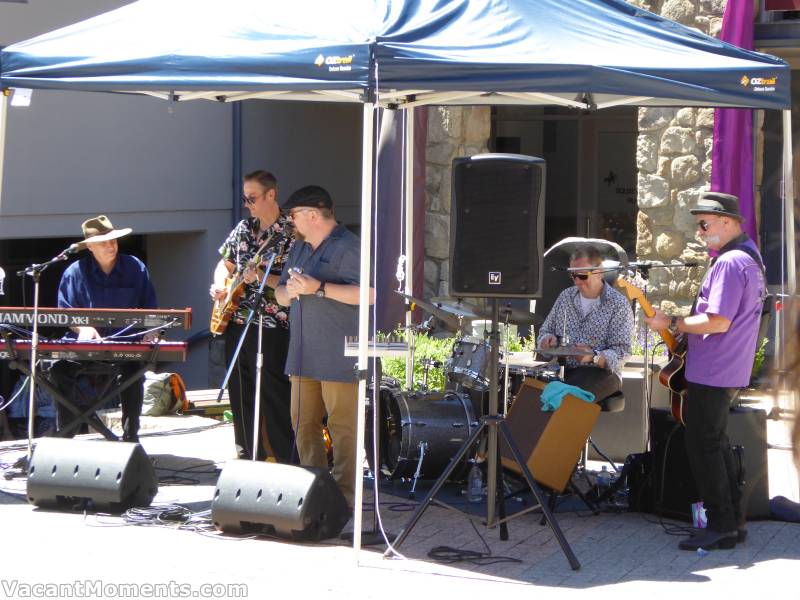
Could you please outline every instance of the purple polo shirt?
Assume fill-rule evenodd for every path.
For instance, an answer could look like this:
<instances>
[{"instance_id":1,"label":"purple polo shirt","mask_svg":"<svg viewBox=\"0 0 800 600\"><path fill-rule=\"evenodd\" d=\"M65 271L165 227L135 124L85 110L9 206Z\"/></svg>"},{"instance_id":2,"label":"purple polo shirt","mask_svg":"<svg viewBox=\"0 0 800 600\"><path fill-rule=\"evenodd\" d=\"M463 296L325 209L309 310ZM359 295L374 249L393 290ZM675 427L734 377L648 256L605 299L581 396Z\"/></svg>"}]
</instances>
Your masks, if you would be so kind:
<instances>
[{"instance_id":1,"label":"purple polo shirt","mask_svg":"<svg viewBox=\"0 0 800 600\"><path fill-rule=\"evenodd\" d=\"M751 257L741 250L731 250L721 255L709 270L702 284L694 314L714 314L723 316L732 322L728 332L713 334L689 334L686 373L686 379L691 382L718 387L745 387L749 384L756 347L762 305L763 279L760 267ZM753 242L749 240L745 243L755 249Z\"/></svg>"}]
</instances>

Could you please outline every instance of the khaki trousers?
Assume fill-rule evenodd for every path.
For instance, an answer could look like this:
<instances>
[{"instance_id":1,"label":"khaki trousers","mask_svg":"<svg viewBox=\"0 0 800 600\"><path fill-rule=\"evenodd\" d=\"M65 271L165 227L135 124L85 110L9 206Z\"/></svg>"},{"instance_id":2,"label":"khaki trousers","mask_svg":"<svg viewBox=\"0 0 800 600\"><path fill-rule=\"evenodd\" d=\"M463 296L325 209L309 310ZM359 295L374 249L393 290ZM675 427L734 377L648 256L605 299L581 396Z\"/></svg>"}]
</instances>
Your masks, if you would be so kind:
<instances>
[{"instance_id":1,"label":"khaki trousers","mask_svg":"<svg viewBox=\"0 0 800 600\"><path fill-rule=\"evenodd\" d=\"M321 467L328 467L327 456L322 431L323 418L327 413L327 424L333 444L333 465L332 474L350 507L353 507L356 470L357 397L358 383L323 381L297 376L291 376L291 416L301 465Z\"/></svg>"}]
</instances>

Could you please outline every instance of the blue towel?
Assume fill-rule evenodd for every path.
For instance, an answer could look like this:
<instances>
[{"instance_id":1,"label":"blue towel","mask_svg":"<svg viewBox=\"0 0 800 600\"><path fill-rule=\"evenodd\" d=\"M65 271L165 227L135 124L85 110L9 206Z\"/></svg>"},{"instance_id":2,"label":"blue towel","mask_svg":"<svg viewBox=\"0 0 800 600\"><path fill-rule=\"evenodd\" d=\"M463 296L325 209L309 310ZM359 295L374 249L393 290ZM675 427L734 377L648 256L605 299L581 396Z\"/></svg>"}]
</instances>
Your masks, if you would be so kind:
<instances>
[{"instance_id":1,"label":"blue towel","mask_svg":"<svg viewBox=\"0 0 800 600\"><path fill-rule=\"evenodd\" d=\"M581 388L563 383L559 381L553 381L546 385L541 395L542 410L546 412L557 410L560 406L563 398L566 394L570 394L592 404L595 400L595 395Z\"/></svg>"}]
</instances>

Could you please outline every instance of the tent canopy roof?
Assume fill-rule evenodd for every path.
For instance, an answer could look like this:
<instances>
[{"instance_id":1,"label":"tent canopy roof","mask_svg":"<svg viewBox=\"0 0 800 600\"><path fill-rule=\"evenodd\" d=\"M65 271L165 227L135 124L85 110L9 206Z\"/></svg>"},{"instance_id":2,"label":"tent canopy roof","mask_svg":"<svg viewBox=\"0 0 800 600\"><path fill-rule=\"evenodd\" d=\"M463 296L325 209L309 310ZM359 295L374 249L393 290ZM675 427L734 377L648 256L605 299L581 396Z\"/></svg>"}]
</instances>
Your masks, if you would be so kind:
<instances>
[{"instance_id":1,"label":"tent canopy roof","mask_svg":"<svg viewBox=\"0 0 800 600\"><path fill-rule=\"evenodd\" d=\"M584 108L622 104L786 108L790 105L790 68L778 58L741 49L617 0L296 0L140 0L119 9L5 48L0 55L0 82L3 87L16 87L141 92L179 99L202 98L228 100L261 97L346 101L377 99L384 104L559 104Z\"/></svg>"}]
</instances>

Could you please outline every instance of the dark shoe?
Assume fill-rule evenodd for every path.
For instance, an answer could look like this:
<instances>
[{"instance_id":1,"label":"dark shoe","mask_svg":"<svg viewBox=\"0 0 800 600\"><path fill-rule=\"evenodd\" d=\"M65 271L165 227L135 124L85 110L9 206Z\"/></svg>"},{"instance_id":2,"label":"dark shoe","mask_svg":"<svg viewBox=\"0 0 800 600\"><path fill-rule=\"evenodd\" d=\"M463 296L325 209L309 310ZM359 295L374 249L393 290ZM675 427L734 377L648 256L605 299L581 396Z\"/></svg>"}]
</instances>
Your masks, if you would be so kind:
<instances>
[{"instance_id":1,"label":"dark shoe","mask_svg":"<svg viewBox=\"0 0 800 600\"><path fill-rule=\"evenodd\" d=\"M130 436L126 435L122 437L122 441L125 442L135 443L139 443L139 439L137 435Z\"/></svg>"},{"instance_id":2,"label":"dark shoe","mask_svg":"<svg viewBox=\"0 0 800 600\"><path fill-rule=\"evenodd\" d=\"M744 543L746 540L748 532L746 526L739 526L737 529L737 543Z\"/></svg>"},{"instance_id":3,"label":"dark shoe","mask_svg":"<svg viewBox=\"0 0 800 600\"><path fill-rule=\"evenodd\" d=\"M678 543L680 550L695 551L701 548L705 550L720 549L730 549L734 548L737 542L737 531L719 532L706 529L694 534Z\"/></svg>"}]
</instances>

